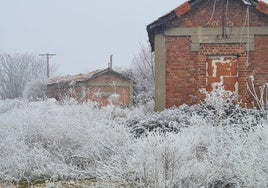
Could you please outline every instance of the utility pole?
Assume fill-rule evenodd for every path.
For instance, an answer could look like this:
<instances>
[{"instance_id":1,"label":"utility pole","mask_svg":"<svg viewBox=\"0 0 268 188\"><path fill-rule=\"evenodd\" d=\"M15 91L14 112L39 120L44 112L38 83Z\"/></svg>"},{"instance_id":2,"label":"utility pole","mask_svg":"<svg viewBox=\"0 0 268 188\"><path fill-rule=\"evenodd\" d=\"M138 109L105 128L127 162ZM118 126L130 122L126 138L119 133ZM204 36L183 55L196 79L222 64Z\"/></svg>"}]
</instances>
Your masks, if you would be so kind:
<instances>
[{"instance_id":1,"label":"utility pole","mask_svg":"<svg viewBox=\"0 0 268 188\"><path fill-rule=\"evenodd\" d=\"M39 56L45 56L47 61L47 78L49 78L49 59L51 56L55 56L57 54L51 54L48 53L44 54L39 54Z\"/></svg>"}]
</instances>

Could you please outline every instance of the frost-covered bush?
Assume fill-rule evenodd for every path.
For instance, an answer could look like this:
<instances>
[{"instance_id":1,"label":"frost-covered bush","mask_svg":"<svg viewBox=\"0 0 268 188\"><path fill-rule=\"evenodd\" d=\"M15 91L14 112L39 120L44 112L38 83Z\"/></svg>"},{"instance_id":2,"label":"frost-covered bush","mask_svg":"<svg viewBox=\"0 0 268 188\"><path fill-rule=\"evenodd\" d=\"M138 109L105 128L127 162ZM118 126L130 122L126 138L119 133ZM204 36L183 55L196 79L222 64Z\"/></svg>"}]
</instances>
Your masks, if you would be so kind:
<instances>
[{"instance_id":1,"label":"frost-covered bush","mask_svg":"<svg viewBox=\"0 0 268 188\"><path fill-rule=\"evenodd\" d=\"M261 111L254 109L249 109L241 108L237 100L237 96L231 92L225 90L221 87L212 92L208 93L206 91L206 97L203 103L196 105L189 106L187 105L182 105L178 107L171 108L158 113L154 113L149 116L142 117L137 119L128 120L127 125L132 128L132 132L138 137L149 134L147 133L156 131L163 133L169 132L178 133L184 129L203 122L208 126L227 126L229 125L241 127L245 130L248 130L253 128L265 120L265 114Z\"/></svg>"},{"instance_id":2,"label":"frost-covered bush","mask_svg":"<svg viewBox=\"0 0 268 188\"><path fill-rule=\"evenodd\" d=\"M23 92L23 98L27 99L31 101L36 101L45 98L46 92L46 85L43 83L46 83L42 80L33 80L31 81L26 83L26 85Z\"/></svg>"},{"instance_id":3,"label":"frost-covered bush","mask_svg":"<svg viewBox=\"0 0 268 188\"><path fill-rule=\"evenodd\" d=\"M47 179L51 180L72 178L70 179L95 177L96 165L98 161L103 161L110 158L108 157L126 144L125 140L132 138L130 132L126 126L124 126L126 119L134 118L145 114L142 109L136 110L121 109L113 106L109 106L102 108L97 108L91 103L77 105L72 103L58 104L53 99L48 101L32 102L17 107L13 107L9 111L5 110L0 116L0 180L5 181L17 181L26 180L33 181L37 179ZM9 106L9 102L3 102L2 110Z\"/></svg>"},{"instance_id":4,"label":"frost-covered bush","mask_svg":"<svg viewBox=\"0 0 268 188\"><path fill-rule=\"evenodd\" d=\"M133 101L134 105L143 104L147 104L145 103L149 102L154 99L154 84L155 80L154 69L154 53L151 52L151 48L149 43L145 44L140 44L139 47L140 48L138 53L134 55L132 61L131 66L127 69L122 69L117 68L119 72L129 78L134 82L133 89Z\"/></svg>"},{"instance_id":5,"label":"frost-covered bush","mask_svg":"<svg viewBox=\"0 0 268 188\"><path fill-rule=\"evenodd\" d=\"M2 114L12 110L15 108L18 108L23 105L26 105L26 101L24 101L20 99L15 99L9 100L11 99L7 99L5 100L0 100L0 114Z\"/></svg>"},{"instance_id":6,"label":"frost-covered bush","mask_svg":"<svg viewBox=\"0 0 268 188\"><path fill-rule=\"evenodd\" d=\"M260 86L259 87L257 91L254 81L254 76L250 76L247 85L247 89L249 93L254 100L253 102L252 100L253 107L256 108L260 109L260 110L266 117L268 120L268 112L267 114L268 106L268 83L265 83ZM256 102L256 107L255 105Z\"/></svg>"},{"instance_id":7,"label":"frost-covered bush","mask_svg":"<svg viewBox=\"0 0 268 188\"><path fill-rule=\"evenodd\" d=\"M34 102L19 102L5 101L0 101L0 109L5 109L0 114L0 181L9 182L19 182L23 180L34 182L38 180L54 181L68 179L77 180L95 177L100 182L115 182L124 186L143 187L267 187L268 181L268 128L264 117L256 110L241 109L236 103L225 101L219 104L219 100L214 99L220 95L211 95L204 104L189 106L185 105L158 113L152 111L152 105L145 106L141 105L131 108L120 108L113 105L101 108L90 103L78 104L73 102L60 104L53 100Z\"/></svg>"},{"instance_id":8,"label":"frost-covered bush","mask_svg":"<svg viewBox=\"0 0 268 188\"><path fill-rule=\"evenodd\" d=\"M267 137L267 128L262 129L246 133L240 128L228 127L228 129L224 129L220 127L211 126L201 123L201 125L195 125L177 134L173 133L168 133L163 135L156 132L150 133L145 137L137 139L129 148L124 147L120 152L114 154L111 159L100 163L98 170L98 176L108 181L122 181L126 184L144 187L214 187L267 187L267 146L268 142Z\"/></svg>"}]
</instances>

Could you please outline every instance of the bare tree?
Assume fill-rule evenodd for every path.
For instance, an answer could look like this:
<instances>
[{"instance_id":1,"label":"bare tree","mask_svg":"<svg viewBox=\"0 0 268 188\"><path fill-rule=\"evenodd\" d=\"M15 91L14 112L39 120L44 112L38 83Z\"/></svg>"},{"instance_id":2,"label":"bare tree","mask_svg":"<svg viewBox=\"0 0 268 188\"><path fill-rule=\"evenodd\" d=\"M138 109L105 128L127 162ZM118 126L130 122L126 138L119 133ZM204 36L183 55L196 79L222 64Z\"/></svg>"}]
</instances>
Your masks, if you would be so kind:
<instances>
[{"instance_id":1,"label":"bare tree","mask_svg":"<svg viewBox=\"0 0 268 188\"><path fill-rule=\"evenodd\" d=\"M37 55L31 54L16 54L12 55L4 54L0 54L0 83L1 81L0 90L0 99L8 99L6 98L12 99L22 97L24 89L27 83L36 80L44 80L46 77L46 65L43 58L38 57Z\"/></svg>"},{"instance_id":2,"label":"bare tree","mask_svg":"<svg viewBox=\"0 0 268 188\"><path fill-rule=\"evenodd\" d=\"M129 74L131 78L135 81L135 88L134 86L135 94L135 101L144 103L153 98L154 94L154 80L155 82L154 73L154 53L151 52L151 49L149 44L145 45L140 43L139 48L140 50L138 54L135 54L132 61L132 65L130 71L129 69Z\"/></svg>"}]
</instances>

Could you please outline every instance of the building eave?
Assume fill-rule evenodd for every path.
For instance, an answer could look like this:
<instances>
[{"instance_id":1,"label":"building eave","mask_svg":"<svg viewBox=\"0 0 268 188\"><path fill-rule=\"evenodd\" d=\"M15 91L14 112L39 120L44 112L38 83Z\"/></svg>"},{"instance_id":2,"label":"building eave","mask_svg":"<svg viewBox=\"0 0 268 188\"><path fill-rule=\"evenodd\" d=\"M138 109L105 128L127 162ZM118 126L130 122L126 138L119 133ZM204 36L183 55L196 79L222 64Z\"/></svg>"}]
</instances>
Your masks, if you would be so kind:
<instances>
[{"instance_id":1,"label":"building eave","mask_svg":"<svg viewBox=\"0 0 268 188\"><path fill-rule=\"evenodd\" d=\"M162 25L171 20L175 18L176 18L176 13L175 15L174 11L171 11L171 12L159 18L155 21L148 25L147 25L146 29L148 34L150 45L151 43L152 51L154 51L154 37L156 29L162 28L161 27Z\"/></svg>"},{"instance_id":2,"label":"building eave","mask_svg":"<svg viewBox=\"0 0 268 188\"><path fill-rule=\"evenodd\" d=\"M198 5L202 0L191 0L187 1L163 16L152 22L151 24L147 25L146 29L148 34L150 44L153 52L155 48L154 45L154 37L156 33L162 31L165 24L173 19L180 17L189 12L193 6ZM268 4L262 1L254 0L241 0L245 3L249 3L250 5L251 6L256 8L256 10L266 15L268 15Z\"/></svg>"},{"instance_id":3,"label":"building eave","mask_svg":"<svg viewBox=\"0 0 268 188\"><path fill-rule=\"evenodd\" d=\"M47 86L50 87L57 86L61 86L61 88L66 87L74 87L78 86L81 83L87 82L104 74L111 74L115 75L120 78L127 81L132 82L131 79L117 72L110 68L105 68L107 69L93 71L87 74L82 74L71 76L71 75L59 77L52 78L52 79L48 81ZM70 83L74 82L74 84L73 85ZM78 77L79 75L79 79L77 79ZM82 77L85 76L85 78ZM90 76L87 76L88 75Z\"/></svg>"},{"instance_id":4,"label":"building eave","mask_svg":"<svg viewBox=\"0 0 268 188\"><path fill-rule=\"evenodd\" d=\"M127 77L115 71L111 68L110 69L109 67L95 74L91 77L87 79L82 80L81 82L89 81L90 80L98 77L104 74L108 73L113 74L124 80L131 81L130 78Z\"/></svg>"}]
</instances>

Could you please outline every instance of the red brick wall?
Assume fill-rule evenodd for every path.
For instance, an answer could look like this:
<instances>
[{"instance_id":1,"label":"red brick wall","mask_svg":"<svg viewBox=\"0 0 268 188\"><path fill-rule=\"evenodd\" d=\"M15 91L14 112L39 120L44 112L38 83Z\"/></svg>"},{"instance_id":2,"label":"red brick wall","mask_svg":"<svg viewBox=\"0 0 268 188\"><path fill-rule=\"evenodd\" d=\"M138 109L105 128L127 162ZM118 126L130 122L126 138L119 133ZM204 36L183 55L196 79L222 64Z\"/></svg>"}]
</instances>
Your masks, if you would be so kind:
<instances>
[{"instance_id":1,"label":"red brick wall","mask_svg":"<svg viewBox=\"0 0 268 188\"><path fill-rule=\"evenodd\" d=\"M110 74L111 75L103 75L95 79L91 80L87 88L88 88L87 98L88 102L89 100L97 102L102 105L107 105L111 103L111 102L116 105L124 106L128 106L131 100L130 95L129 81L121 79L118 77L114 75ZM112 102L110 97L115 94L118 95L118 99ZM108 85L106 86L91 86L94 84L100 84L98 83L104 83Z\"/></svg>"},{"instance_id":2,"label":"red brick wall","mask_svg":"<svg viewBox=\"0 0 268 188\"><path fill-rule=\"evenodd\" d=\"M180 18L175 20L170 23L169 27L197 27L201 26L210 27L214 27L213 23L217 22L219 27L220 25L221 27L222 4L227 1L217 1L215 8L214 14L212 17L212 13L214 5L214 0L209 2L205 1L202 6L202 4L192 7L190 11L180 17ZM239 27L244 26L246 13L246 7L242 1L243 0L229 0L229 5L227 11L227 23L232 23L234 27ZM250 27L263 27L268 26L267 15L266 17L261 13L254 8L250 8ZM209 19L211 21L208 23Z\"/></svg>"},{"instance_id":3,"label":"red brick wall","mask_svg":"<svg viewBox=\"0 0 268 188\"><path fill-rule=\"evenodd\" d=\"M251 74L255 75L256 81L259 84L261 84L266 81L267 83L268 81L267 77L268 73L268 36L256 36L255 39L255 52L250 54L250 61L252 69L250 70L250 74Z\"/></svg>"},{"instance_id":4,"label":"red brick wall","mask_svg":"<svg viewBox=\"0 0 268 188\"><path fill-rule=\"evenodd\" d=\"M71 97L74 98L78 99L79 103L82 99L81 100L82 94L82 88L80 87L62 87L52 86L48 86L47 92L47 96L50 98L54 98L58 100L62 100L66 98L66 99Z\"/></svg>"},{"instance_id":5,"label":"red brick wall","mask_svg":"<svg viewBox=\"0 0 268 188\"><path fill-rule=\"evenodd\" d=\"M97 102L101 105L106 105L110 104L110 96L115 94L118 95L117 100L113 101L113 104L123 106L130 106L132 99L132 91L130 86L132 83L128 80L124 79L119 76L112 74L106 73L88 81L84 83L79 83L76 86L72 87L67 84L63 87L62 85L52 85L48 86L47 93L47 97L57 98L60 100L64 99L64 97L71 97L77 99L78 102L93 101Z\"/></svg>"},{"instance_id":6,"label":"red brick wall","mask_svg":"<svg viewBox=\"0 0 268 188\"><path fill-rule=\"evenodd\" d=\"M186 103L191 104L192 102L189 95L193 95L193 96L197 95L197 90L198 86L196 82L198 79L200 73L199 72L200 66L196 63L197 57L197 52L191 52L191 46L189 37L166 37L166 45L167 49L166 53L167 57L166 68L166 106L169 107L176 105L177 106Z\"/></svg>"},{"instance_id":7,"label":"red brick wall","mask_svg":"<svg viewBox=\"0 0 268 188\"><path fill-rule=\"evenodd\" d=\"M241 97L241 98L245 99L248 97L248 93L246 91L246 86L247 76L249 75L249 71L251 68L246 65L246 58L247 60L246 53L246 49L245 45L237 44L204 44L202 47L201 51L199 52L199 56L204 58L200 58L199 62L201 67L200 69L203 70L202 75L202 76L199 82L201 87L204 88L206 81L205 83L206 75L206 66L207 56L216 56L218 55L235 56L239 54L238 59L238 64L237 68L238 74L238 81L239 85L238 89L238 93ZM199 93L198 97L202 98L202 94Z\"/></svg>"},{"instance_id":8,"label":"red brick wall","mask_svg":"<svg viewBox=\"0 0 268 188\"><path fill-rule=\"evenodd\" d=\"M238 93L243 101L249 103L249 95L246 89L246 84L249 77L251 75L255 76L256 83L258 86L268 81L268 36L260 35L255 35L255 51L251 51L249 54L249 66L246 66L247 58L247 54L245 44L201 44L201 48L199 52L191 51L191 37L166 37L166 107L178 106L184 103L191 104L198 102L199 101L189 96L195 96L201 99L204 97L198 90L202 88L206 88L206 61L208 56L227 55L238 56L238 82L239 84ZM211 17L214 1L210 1L206 6L197 6L193 8L187 13L181 17L169 23L167 28L180 27L197 27L204 26ZM243 27L244 25L246 13L246 7L241 0L230 0L229 2L227 20L236 27ZM250 27L268 27L268 17L254 9L250 9ZM221 21L222 7L221 3L226 1L217 1L214 15L207 27L213 27L212 24L215 20L219 25L216 27L221 27Z\"/></svg>"},{"instance_id":9,"label":"red brick wall","mask_svg":"<svg viewBox=\"0 0 268 188\"><path fill-rule=\"evenodd\" d=\"M130 98L129 97L129 88L127 87L106 87L102 86L104 87L89 87L89 91L87 94L87 100L90 101L94 101L99 103L99 104L104 106L113 103L111 104L123 106L128 106ZM116 94L119 97L115 100L112 100L111 96Z\"/></svg>"},{"instance_id":10,"label":"red brick wall","mask_svg":"<svg viewBox=\"0 0 268 188\"><path fill-rule=\"evenodd\" d=\"M104 74L96 78L90 80L90 83L102 83L115 82L128 84L129 82L128 80L120 78L119 76L113 74L109 74L108 73Z\"/></svg>"}]
</instances>

